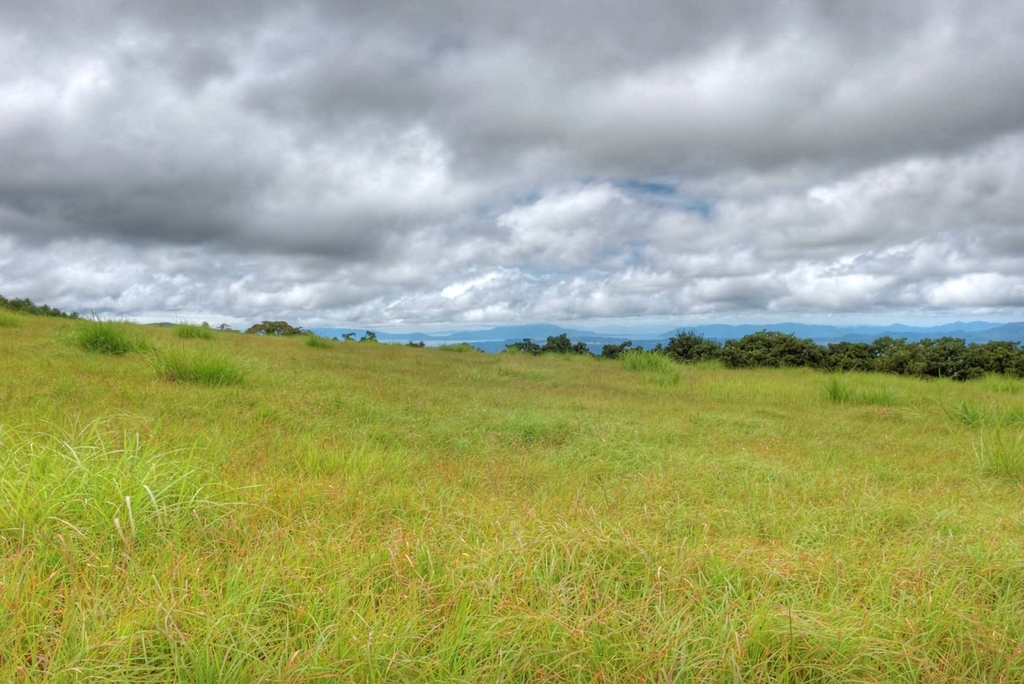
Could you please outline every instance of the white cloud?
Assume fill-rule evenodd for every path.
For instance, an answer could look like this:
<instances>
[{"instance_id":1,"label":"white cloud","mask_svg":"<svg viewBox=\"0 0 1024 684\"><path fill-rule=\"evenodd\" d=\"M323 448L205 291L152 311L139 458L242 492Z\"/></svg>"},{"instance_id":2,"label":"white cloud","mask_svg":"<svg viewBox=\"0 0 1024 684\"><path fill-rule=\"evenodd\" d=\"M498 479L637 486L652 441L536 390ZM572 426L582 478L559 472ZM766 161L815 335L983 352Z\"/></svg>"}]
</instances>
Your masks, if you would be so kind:
<instances>
[{"instance_id":1,"label":"white cloud","mask_svg":"<svg viewBox=\"0 0 1024 684\"><path fill-rule=\"evenodd\" d=\"M594 10L574 3L435 3L398 12L389 3L221 2L214 8L158 0L130 5L104 1L69 3L8 2L0 23L0 292L71 308L132 316L188 315L235 320L290 317L305 325L335 322L474 322L628 316L745 316L950 310L1024 314L1024 49L1019 2L767 3L738 0L703 5L655 0Z\"/></svg>"}]
</instances>

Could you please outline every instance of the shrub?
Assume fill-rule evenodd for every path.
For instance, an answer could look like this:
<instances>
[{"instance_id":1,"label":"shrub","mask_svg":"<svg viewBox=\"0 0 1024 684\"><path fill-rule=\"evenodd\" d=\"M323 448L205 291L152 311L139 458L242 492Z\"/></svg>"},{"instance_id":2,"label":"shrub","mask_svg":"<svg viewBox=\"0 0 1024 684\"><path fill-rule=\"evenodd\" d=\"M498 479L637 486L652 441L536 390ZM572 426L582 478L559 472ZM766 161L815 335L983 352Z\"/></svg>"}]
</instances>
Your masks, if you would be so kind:
<instances>
[{"instance_id":1,"label":"shrub","mask_svg":"<svg viewBox=\"0 0 1024 684\"><path fill-rule=\"evenodd\" d=\"M16 314L0 311L0 327L13 328L21 325L21 317Z\"/></svg>"},{"instance_id":2,"label":"shrub","mask_svg":"<svg viewBox=\"0 0 1024 684\"><path fill-rule=\"evenodd\" d=\"M216 338L216 334L209 326L189 324L179 324L174 327L174 335L179 338L186 339L195 339L212 340Z\"/></svg>"},{"instance_id":3,"label":"shrub","mask_svg":"<svg viewBox=\"0 0 1024 684\"><path fill-rule=\"evenodd\" d=\"M68 338L71 343L81 348L92 352L119 355L131 352L138 352L147 351L151 346L137 331L131 324L119 321L106 321L97 319L79 321L71 331Z\"/></svg>"},{"instance_id":4,"label":"shrub","mask_svg":"<svg viewBox=\"0 0 1024 684\"><path fill-rule=\"evenodd\" d=\"M153 355L153 365L158 375L167 380L196 383L217 386L242 384L245 380L245 372L232 356L221 351L208 349L193 350L181 348L161 350Z\"/></svg>"},{"instance_id":5,"label":"shrub","mask_svg":"<svg viewBox=\"0 0 1024 684\"><path fill-rule=\"evenodd\" d=\"M305 346L313 348L319 348L324 349L331 348L335 345L332 341L318 335L312 334L306 336L304 342Z\"/></svg>"}]
</instances>

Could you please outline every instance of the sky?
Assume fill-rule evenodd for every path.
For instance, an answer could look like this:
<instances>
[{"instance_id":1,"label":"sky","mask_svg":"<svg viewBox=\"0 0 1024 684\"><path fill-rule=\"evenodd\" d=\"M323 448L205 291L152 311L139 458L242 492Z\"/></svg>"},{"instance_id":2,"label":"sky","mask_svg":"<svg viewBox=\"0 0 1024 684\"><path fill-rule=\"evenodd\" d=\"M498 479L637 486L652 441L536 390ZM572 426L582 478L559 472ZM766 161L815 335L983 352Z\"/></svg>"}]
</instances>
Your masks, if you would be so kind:
<instances>
[{"instance_id":1,"label":"sky","mask_svg":"<svg viewBox=\"0 0 1024 684\"><path fill-rule=\"evenodd\" d=\"M585 327L752 321L937 322L961 319L1024 320L1024 4L1018 0L832 0L818 2L745 0L443 0L396 2L355 0L0 0L0 294L103 316L243 325L270 318L307 326L344 325L430 329L547 321Z\"/></svg>"}]
</instances>

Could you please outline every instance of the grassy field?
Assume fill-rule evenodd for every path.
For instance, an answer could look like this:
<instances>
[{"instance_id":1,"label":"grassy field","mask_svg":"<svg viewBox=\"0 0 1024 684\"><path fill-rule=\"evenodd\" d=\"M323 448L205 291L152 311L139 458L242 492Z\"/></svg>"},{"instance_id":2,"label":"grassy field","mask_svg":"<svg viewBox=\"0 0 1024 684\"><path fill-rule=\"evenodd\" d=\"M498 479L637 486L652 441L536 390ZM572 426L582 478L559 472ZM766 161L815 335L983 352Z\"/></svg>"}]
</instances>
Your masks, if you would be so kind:
<instances>
[{"instance_id":1,"label":"grassy field","mask_svg":"<svg viewBox=\"0 0 1024 684\"><path fill-rule=\"evenodd\" d=\"M571 357L467 354L362 343L307 346L302 339L216 333L214 340L177 336L172 329L137 328L133 351L116 355L85 351L75 344L77 323L20 316L0 327L0 681L733 682L1024 681L1024 381L993 377L962 384L874 375L829 376L808 370L736 371Z\"/></svg>"}]
</instances>

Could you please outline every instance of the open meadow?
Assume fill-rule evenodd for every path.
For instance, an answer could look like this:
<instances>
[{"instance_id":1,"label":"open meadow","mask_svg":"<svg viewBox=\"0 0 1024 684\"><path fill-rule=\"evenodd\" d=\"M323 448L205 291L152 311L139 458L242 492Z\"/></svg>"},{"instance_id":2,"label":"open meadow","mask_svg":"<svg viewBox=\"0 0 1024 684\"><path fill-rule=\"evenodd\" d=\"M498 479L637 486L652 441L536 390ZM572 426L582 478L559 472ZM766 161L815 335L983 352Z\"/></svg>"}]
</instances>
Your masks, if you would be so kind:
<instances>
[{"instance_id":1,"label":"open meadow","mask_svg":"<svg viewBox=\"0 0 1024 684\"><path fill-rule=\"evenodd\" d=\"M376 344L120 326L130 343L116 354L82 349L85 323L5 314L0 324L0 681L733 682L1024 681L1024 381L993 376L963 383L892 376L629 363L576 356L462 353Z\"/></svg>"}]
</instances>

